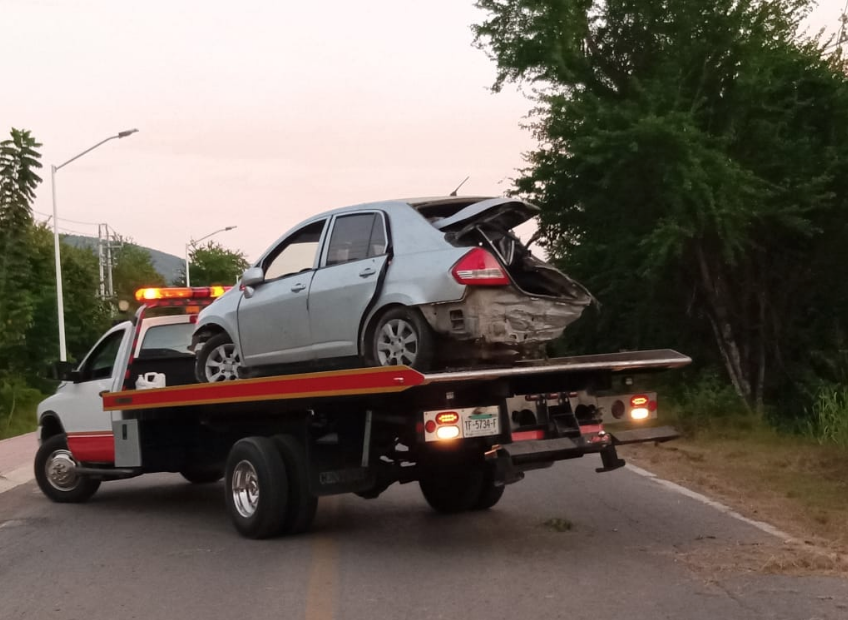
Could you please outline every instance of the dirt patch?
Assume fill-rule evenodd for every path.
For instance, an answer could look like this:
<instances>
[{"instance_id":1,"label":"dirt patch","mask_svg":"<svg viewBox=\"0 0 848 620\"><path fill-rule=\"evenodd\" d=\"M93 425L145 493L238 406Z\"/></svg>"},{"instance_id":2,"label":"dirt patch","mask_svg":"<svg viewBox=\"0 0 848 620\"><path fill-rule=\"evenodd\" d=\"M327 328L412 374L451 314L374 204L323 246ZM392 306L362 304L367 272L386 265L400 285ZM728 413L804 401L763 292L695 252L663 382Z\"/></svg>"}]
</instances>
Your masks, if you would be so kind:
<instances>
[{"instance_id":1,"label":"dirt patch","mask_svg":"<svg viewBox=\"0 0 848 620\"><path fill-rule=\"evenodd\" d=\"M848 558L838 553L802 543L780 541L773 543L758 543L731 545L708 544L695 546L691 549L675 551L674 556L677 561L681 561L698 573L710 579L720 580L730 574L749 573L777 574L799 576L833 576L848 578Z\"/></svg>"},{"instance_id":2,"label":"dirt patch","mask_svg":"<svg viewBox=\"0 0 848 620\"><path fill-rule=\"evenodd\" d=\"M795 542L785 544L776 539L774 544L754 545L727 548L705 542L695 549L682 551L682 560L701 568L721 571L727 569L796 574L848 574L848 454L792 438L781 437L768 432L752 433L731 438L709 436L657 445L647 444L622 447L621 455L630 462L659 476L722 502L746 517L770 524L790 535Z\"/></svg>"}]
</instances>

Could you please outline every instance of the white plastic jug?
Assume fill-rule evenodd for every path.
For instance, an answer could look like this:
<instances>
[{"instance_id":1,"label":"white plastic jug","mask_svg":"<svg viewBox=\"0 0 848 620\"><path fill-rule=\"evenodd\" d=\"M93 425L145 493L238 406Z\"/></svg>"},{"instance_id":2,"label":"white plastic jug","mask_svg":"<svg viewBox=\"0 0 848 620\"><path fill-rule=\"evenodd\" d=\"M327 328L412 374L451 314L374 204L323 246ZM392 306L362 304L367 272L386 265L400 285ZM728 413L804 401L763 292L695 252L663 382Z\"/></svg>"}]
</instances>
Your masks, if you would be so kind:
<instances>
[{"instance_id":1,"label":"white plastic jug","mask_svg":"<svg viewBox=\"0 0 848 620\"><path fill-rule=\"evenodd\" d=\"M166 375L163 373L149 372L138 376L135 387L138 389L160 388L166 386Z\"/></svg>"}]
</instances>

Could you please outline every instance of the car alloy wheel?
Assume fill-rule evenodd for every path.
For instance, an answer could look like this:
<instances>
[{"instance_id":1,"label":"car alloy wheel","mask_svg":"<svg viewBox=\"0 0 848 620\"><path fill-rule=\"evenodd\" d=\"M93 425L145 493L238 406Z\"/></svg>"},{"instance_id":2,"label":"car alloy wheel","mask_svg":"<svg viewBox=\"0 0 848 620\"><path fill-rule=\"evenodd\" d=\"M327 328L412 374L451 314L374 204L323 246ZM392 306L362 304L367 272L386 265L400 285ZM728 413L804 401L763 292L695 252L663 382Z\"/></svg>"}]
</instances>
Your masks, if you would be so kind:
<instances>
[{"instance_id":1,"label":"car alloy wheel","mask_svg":"<svg viewBox=\"0 0 848 620\"><path fill-rule=\"evenodd\" d=\"M418 354L419 348L419 338L414 326L405 320L398 318L386 322L382 327L377 337L377 345L376 350L380 366L405 365L412 366Z\"/></svg>"},{"instance_id":2,"label":"car alloy wheel","mask_svg":"<svg viewBox=\"0 0 848 620\"><path fill-rule=\"evenodd\" d=\"M205 368L206 378L208 382L216 382L234 380L239 378L238 372L241 365L239 356L234 343L225 343L219 345L212 350L206 359Z\"/></svg>"}]
</instances>

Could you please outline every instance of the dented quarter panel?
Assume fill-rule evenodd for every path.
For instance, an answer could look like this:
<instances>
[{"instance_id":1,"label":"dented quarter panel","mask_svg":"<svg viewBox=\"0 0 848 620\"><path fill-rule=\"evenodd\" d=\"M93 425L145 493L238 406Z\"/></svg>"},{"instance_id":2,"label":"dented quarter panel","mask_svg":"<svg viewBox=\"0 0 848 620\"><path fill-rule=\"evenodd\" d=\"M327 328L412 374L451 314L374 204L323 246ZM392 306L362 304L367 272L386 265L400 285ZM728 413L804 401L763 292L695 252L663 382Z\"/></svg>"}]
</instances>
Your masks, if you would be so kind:
<instances>
[{"instance_id":1,"label":"dented quarter panel","mask_svg":"<svg viewBox=\"0 0 848 620\"><path fill-rule=\"evenodd\" d=\"M434 330L438 333L456 340L476 341L482 344L497 345L506 345L511 347L536 346L559 337L567 326L580 317L585 307L591 303L591 299L583 299L571 302L539 297L534 297L521 293L512 287L469 289L467 296L461 302L429 305L420 308ZM456 312L461 312L463 320L460 326L456 318Z\"/></svg>"}]
</instances>

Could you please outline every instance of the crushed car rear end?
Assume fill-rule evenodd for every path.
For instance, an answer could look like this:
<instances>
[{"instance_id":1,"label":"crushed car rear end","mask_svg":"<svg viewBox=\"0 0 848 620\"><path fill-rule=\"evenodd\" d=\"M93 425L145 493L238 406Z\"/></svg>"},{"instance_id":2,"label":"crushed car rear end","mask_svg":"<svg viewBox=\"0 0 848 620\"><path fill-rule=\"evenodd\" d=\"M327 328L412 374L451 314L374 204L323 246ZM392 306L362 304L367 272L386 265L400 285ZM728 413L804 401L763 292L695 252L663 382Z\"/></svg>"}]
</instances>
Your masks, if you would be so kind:
<instances>
[{"instance_id":1,"label":"crushed car rear end","mask_svg":"<svg viewBox=\"0 0 848 620\"><path fill-rule=\"evenodd\" d=\"M445 244L459 251L459 257L450 270L450 277L465 289L461 300L419 305L420 310L436 334L451 341L450 346L441 347L442 362L457 363L482 359L511 361L541 356L546 343L559 337L567 326L576 320L595 299L582 285L551 265L535 257L514 232L514 228L536 216L540 210L533 205L509 198L485 199L445 199L410 204L442 234Z\"/></svg>"}]
</instances>

